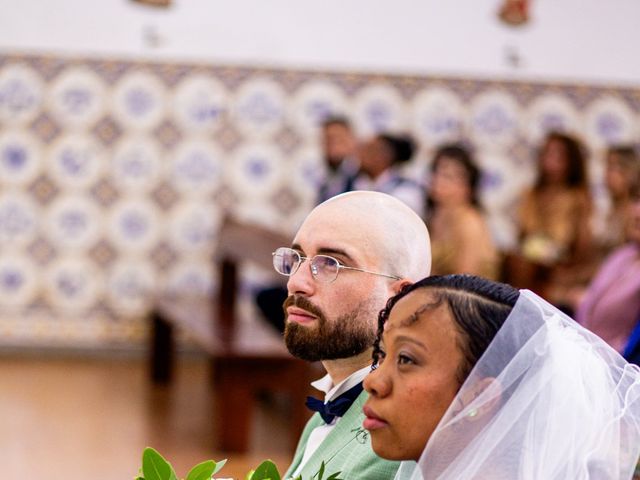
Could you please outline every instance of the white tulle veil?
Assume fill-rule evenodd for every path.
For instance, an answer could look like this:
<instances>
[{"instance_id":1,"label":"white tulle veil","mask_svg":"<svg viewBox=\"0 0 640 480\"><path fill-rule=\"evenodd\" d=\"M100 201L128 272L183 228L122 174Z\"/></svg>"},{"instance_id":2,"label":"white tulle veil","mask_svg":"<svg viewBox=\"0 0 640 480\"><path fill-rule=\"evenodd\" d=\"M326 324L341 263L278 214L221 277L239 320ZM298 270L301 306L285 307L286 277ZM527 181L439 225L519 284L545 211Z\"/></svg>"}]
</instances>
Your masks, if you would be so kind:
<instances>
[{"instance_id":1,"label":"white tulle veil","mask_svg":"<svg viewBox=\"0 0 640 480\"><path fill-rule=\"evenodd\" d=\"M485 353L479 360L428 442L417 465L413 461L403 464L396 478L464 480L598 480L631 479L640 451L640 370L627 362L601 339L589 332L532 292L523 289L514 308Z\"/></svg>"}]
</instances>

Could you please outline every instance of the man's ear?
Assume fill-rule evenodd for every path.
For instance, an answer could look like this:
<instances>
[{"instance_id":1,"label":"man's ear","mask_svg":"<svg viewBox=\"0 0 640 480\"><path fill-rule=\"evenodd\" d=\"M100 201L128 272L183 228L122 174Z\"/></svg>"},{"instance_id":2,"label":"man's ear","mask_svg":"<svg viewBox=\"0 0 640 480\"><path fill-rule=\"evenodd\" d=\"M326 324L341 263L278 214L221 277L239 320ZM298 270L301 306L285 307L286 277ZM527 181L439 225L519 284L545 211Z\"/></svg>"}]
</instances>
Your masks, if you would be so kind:
<instances>
[{"instance_id":1,"label":"man's ear","mask_svg":"<svg viewBox=\"0 0 640 480\"><path fill-rule=\"evenodd\" d=\"M401 291L403 287L413 284L414 282L407 278L400 278L402 279L395 280L390 286L393 295L397 294Z\"/></svg>"}]
</instances>

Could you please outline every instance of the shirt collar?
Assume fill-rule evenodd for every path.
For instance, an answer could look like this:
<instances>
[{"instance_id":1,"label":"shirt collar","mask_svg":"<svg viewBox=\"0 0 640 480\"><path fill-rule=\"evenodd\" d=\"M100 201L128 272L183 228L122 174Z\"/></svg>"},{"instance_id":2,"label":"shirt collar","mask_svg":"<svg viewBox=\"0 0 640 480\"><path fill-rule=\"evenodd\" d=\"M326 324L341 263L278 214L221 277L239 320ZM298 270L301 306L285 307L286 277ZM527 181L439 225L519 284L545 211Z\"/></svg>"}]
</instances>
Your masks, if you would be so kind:
<instances>
[{"instance_id":1,"label":"shirt collar","mask_svg":"<svg viewBox=\"0 0 640 480\"><path fill-rule=\"evenodd\" d=\"M327 374L323 377L311 383L313 387L325 393L325 403L329 402L341 394L345 392L359 383L362 382L371 370L371 366L367 366L359 370L358 370L342 381L334 386L331 378L329 374Z\"/></svg>"}]
</instances>

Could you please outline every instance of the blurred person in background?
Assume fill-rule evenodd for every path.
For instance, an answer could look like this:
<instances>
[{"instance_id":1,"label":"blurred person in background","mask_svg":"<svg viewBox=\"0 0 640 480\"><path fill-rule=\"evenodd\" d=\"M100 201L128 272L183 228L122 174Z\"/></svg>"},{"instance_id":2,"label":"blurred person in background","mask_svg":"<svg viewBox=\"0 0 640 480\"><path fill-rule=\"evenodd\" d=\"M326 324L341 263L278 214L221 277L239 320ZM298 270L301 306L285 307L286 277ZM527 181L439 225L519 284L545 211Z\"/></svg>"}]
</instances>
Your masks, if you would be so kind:
<instances>
[{"instance_id":1,"label":"blurred person in background","mask_svg":"<svg viewBox=\"0 0 640 480\"><path fill-rule=\"evenodd\" d=\"M336 195L353 190L353 185L359 169L359 165L355 155L357 142L350 123L345 117L337 116L332 116L323 121L322 125L321 140L326 169L326 175L322 180L319 187L317 200L318 204Z\"/></svg>"},{"instance_id":2,"label":"blurred person in background","mask_svg":"<svg viewBox=\"0 0 640 480\"><path fill-rule=\"evenodd\" d=\"M637 363L640 358L640 331L637 327L640 317L640 189L636 187L629 194L625 218L627 238L628 242L614 250L606 259L593 279L580 303L576 313L576 320L602 338L630 361Z\"/></svg>"},{"instance_id":3,"label":"blurred person in background","mask_svg":"<svg viewBox=\"0 0 640 480\"><path fill-rule=\"evenodd\" d=\"M416 181L403 174L401 168L412 159L415 149L415 144L412 137L387 134L378 134L361 145L358 151L358 157L360 161L360 173L355 182L354 189L376 191L388 194L402 201L410 207L421 216L423 216L425 203L424 188Z\"/></svg>"},{"instance_id":4,"label":"blurred person in background","mask_svg":"<svg viewBox=\"0 0 640 480\"><path fill-rule=\"evenodd\" d=\"M497 279L499 268L499 256L488 227L478 197L478 190L481 174L469 152L462 145L446 145L437 150L431 168L431 179L429 194L427 224L431 235L432 247L432 273L440 275L459 273L466 273L485 277L491 279Z\"/></svg>"},{"instance_id":5,"label":"blurred person in background","mask_svg":"<svg viewBox=\"0 0 640 480\"><path fill-rule=\"evenodd\" d=\"M630 199L631 190L640 183L640 159L632 146L615 146L608 148L606 156L605 185L610 199L610 207L601 233L598 240L601 255L605 256L625 242L625 223L626 213Z\"/></svg>"},{"instance_id":6,"label":"blurred person in background","mask_svg":"<svg viewBox=\"0 0 640 480\"><path fill-rule=\"evenodd\" d=\"M518 215L519 241L518 251L509 256L506 271L507 281L520 288L530 288L558 306L566 307L568 294L575 286L587 282L593 254L591 225L592 205L588 183L584 150L578 140L564 133L552 132L547 135L539 156L537 178L533 187L524 194Z\"/></svg>"}]
</instances>

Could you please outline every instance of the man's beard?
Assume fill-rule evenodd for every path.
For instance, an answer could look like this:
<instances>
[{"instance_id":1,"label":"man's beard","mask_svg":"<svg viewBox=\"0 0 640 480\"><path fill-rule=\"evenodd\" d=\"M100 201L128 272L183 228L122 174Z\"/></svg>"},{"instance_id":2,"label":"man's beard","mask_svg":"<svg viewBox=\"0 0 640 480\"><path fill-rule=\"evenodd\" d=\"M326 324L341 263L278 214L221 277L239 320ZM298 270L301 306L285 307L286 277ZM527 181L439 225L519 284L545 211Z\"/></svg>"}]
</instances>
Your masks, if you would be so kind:
<instances>
[{"instance_id":1,"label":"man's beard","mask_svg":"<svg viewBox=\"0 0 640 480\"><path fill-rule=\"evenodd\" d=\"M298 358L312 362L322 360L332 360L353 357L372 347L376 334L375 329L371 324L370 316L375 316L377 312L372 307L373 302L371 298L361 302L350 312L337 318L334 322L329 322L322 311L303 296L290 295L284 303L285 315L287 307L294 305L309 312L316 317L316 326L307 327L293 322L286 321L284 335L285 343L290 353Z\"/></svg>"}]
</instances>

